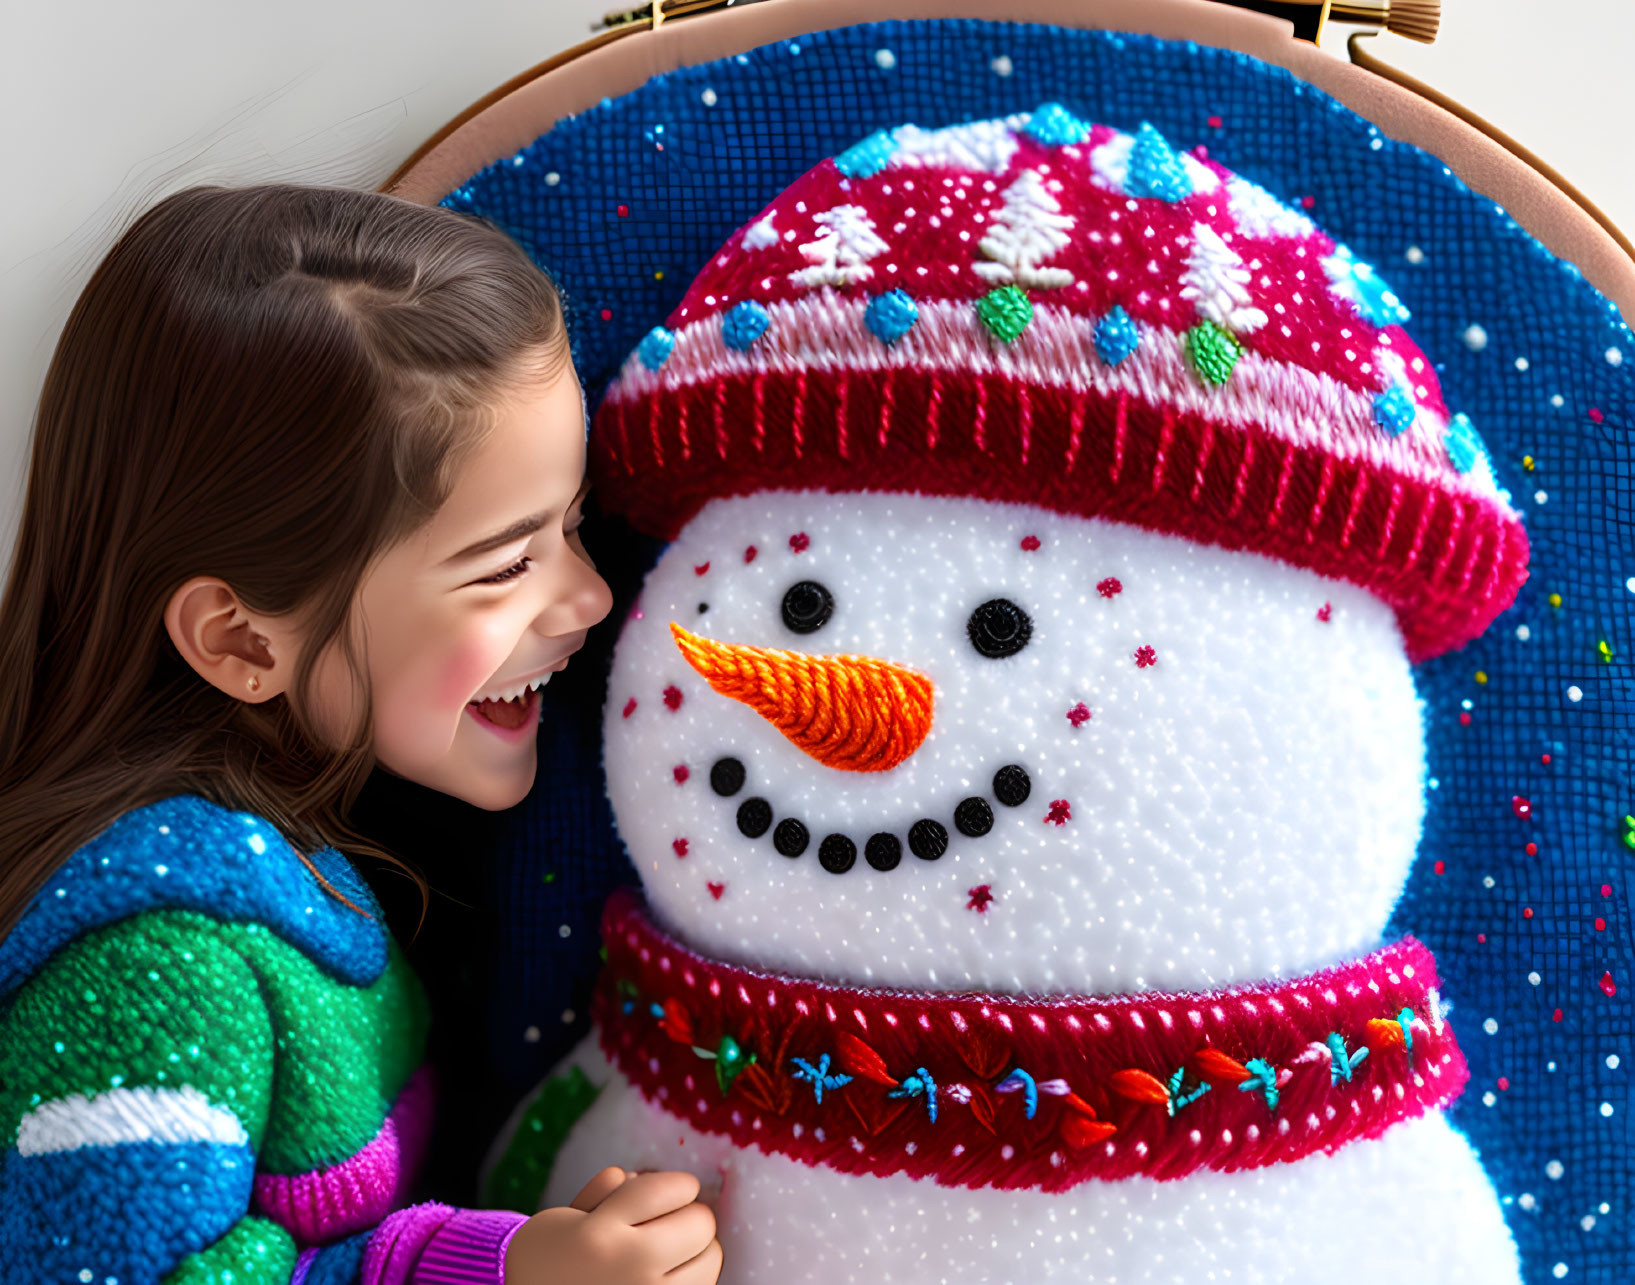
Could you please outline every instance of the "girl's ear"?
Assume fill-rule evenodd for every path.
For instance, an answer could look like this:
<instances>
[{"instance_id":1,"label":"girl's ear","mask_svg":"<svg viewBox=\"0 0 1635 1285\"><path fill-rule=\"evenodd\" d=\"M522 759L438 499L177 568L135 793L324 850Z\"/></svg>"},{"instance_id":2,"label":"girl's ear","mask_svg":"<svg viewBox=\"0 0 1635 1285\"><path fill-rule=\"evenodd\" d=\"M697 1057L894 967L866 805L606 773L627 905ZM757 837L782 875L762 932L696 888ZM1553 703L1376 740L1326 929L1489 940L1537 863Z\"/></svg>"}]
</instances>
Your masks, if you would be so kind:
<instances>
[{"instance_id":1,"label":"girl's ear","mask_svg":"<svg viewBox=\"0 0 1635 1285\"><path fill-rule=\"evenodd\" d=\"M196 576L176 589L166 605L164 625L179 653L200 676L227 695L255 704L286 691L293 681L299 641L292 618L265 615L249 610L229 585L218 577Z\"/></svg>"}]
</instances>

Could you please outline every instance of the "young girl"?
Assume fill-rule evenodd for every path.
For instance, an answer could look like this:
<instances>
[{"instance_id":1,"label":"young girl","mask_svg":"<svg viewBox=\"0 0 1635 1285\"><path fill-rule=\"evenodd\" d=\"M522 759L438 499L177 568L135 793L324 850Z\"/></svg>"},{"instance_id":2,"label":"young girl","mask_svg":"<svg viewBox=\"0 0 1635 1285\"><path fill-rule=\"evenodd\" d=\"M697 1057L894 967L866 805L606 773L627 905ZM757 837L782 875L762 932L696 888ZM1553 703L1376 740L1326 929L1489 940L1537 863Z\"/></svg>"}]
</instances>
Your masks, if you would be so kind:
<instances>
[{"instance_id":1,"label":"young girl","mask_svg":"<svg viewBox=\"0 0 1635 1285\"><path fill-rule=\"evenodd\" d=\"M148 1282L638 1282L713 1283L722 1255L690 1174L601 1172L569 1207L522 1215L403 1203L428 1126L424 1001L367 888L336 848L386 857L342 821L373 765L491 810L520 802L534 781L538 688L562 669L611 600L580 542L586 420L556 293L518 245L489 223L380 195L329 188L192 188L158 203L119 240L79 298L56 349L39 404L24 514L0 614L0 1279L132 1285Z\"/></svg>"}]
</instances>

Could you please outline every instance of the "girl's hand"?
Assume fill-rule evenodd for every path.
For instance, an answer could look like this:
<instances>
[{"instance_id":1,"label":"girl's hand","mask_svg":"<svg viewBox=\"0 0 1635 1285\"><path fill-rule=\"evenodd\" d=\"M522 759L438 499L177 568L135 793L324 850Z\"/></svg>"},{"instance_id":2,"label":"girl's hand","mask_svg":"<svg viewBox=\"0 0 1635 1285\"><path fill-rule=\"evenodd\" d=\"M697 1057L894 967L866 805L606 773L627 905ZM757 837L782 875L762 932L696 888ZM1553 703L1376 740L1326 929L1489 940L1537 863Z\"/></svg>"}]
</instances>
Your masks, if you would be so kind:
<instances>
[{"instance_id":1,"label":"girl's hand","mask_svg":"<svg viewBox=\"0 0 1635 1285\"><path fill-rule=\"evenodd\" d=\"M543 1210L520 1227L510 1241L505 1260L505 1285L635 1285L714 1285L722 1267L722 1249L715 1237L715 1217L709 1207L697 1201L701 1185L695 1176L679 1172L654 1172L629 1175L615 1166L599 1172L569 1206Z\"/></svg>"}]
</instances>

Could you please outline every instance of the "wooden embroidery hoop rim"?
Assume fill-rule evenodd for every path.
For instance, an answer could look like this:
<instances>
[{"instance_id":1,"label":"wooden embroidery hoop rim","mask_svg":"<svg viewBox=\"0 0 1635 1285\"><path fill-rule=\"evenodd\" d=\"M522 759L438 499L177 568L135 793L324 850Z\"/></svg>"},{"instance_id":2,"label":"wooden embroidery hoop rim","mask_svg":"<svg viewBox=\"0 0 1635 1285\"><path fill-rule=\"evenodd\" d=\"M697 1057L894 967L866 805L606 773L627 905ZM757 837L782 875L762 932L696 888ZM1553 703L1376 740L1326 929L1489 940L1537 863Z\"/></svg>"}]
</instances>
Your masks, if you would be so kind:
<instances>
[{"instance_id":1,"label":"wooden embroidery hoop rim","mask_svg":"<svg viewBox=\"0 0 1635 1285\"><path fill-rule=\"evenodd\" d=\"M1548 166L1472 112L1367 54L1353 37L1350 63L1294 38L1289 22L1207 0L853 0L765 0L607 33L528 69L482 97L427 139L377 190L422 204L434 204L491 162L519 151L558 121L637 88L656 75L742 53L781 39L869 22L936 18L995 19L1141 34L1234 50L1276 65L1335 98L1386 134L1434 155L1472 189L1493 200L1553 254L1574 266L1628 317L1635 317L1635 249L1611 221Z\"/></svg>"}]
</instances>

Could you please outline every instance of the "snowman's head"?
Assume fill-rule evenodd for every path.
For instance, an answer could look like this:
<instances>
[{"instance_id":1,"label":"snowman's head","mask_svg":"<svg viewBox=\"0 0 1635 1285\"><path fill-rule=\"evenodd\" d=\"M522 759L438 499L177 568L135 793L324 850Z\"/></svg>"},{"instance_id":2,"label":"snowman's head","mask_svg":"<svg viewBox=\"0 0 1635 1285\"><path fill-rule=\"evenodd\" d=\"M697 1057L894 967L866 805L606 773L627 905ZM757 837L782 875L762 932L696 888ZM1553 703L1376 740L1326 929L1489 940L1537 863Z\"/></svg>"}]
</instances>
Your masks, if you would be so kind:
<instances>
[{"instance_id":1,"label":"snowman's head","mask_svg":"<svg viewBox=\"0 0 1635 1285\"><path fill-rule=\"evenodd\" d=\"M1115 990L1222 982L1312 967L1377 940L1413 855L1423 810L1421 714L1393 613L1365 591L1284 564L1119 524L966 498L773 492L710 502L650 573L616 648L605 726L608 784L619 829L660 917L696 946L746 963L873 984L1012 990Z\"/></svg>"},{"instance_id":2,"label":"snowman's head","mask_svg":"<svg viewBox=\"0 0 1635 1285\"><path fill-rule=\"evenodd\" d=\"M908 126L875 135L806 174L731 238L620 371L598 413L591 453L604 504L671 540L618 644L607 716L606 768L618 825L659 913L694 944L748 962L876 984L1054 990L1210 984L1316 966L1377 939L1412 857L1423 808L1421 728L1408 665L1475 637L1525 579L1526 537L1472 425L1447 411L1428 361L1400 327L1408 311L1375 273L1299 214L1213 161L1176 153L1150 126L1126 136L1049 104L1034 113L931 132Z\"/></svg>"}]
</instances>

